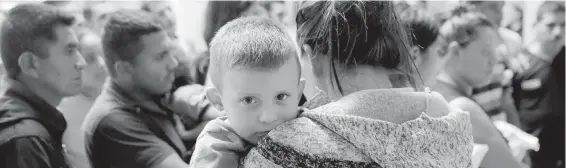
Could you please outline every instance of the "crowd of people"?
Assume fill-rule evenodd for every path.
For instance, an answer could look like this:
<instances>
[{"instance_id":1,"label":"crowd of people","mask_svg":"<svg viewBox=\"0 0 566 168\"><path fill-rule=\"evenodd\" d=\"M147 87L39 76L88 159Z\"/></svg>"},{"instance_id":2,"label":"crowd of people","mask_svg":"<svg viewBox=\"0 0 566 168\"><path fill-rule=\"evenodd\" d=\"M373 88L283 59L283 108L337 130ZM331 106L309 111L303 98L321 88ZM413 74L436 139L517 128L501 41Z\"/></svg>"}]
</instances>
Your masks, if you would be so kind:
<instances>
[{"instance_id":1,"label":"crowd of people","mask_svg":"<svg viewBox=\"0 0 566 168\"><path fill-rule=\"evenodd\" d=\"M564 102L565 2L544 1L538 6L533 24L523 22L523 9L517 2L495 1L461 1L446 10L439 10L429 1L208 1L204 14L202 39L182 36L179 24L184 18L169 1L140 1L130 6L112 2L45 1L19 3L0 14L0 56L2 60L0 90L0 168L103 168L126 167L156 168L253 167L412 167L565 168L565 112ZM533 39L525 39L525 29ZM198 48L201 40L206 49Z\"/></svg>"}]
</instances>

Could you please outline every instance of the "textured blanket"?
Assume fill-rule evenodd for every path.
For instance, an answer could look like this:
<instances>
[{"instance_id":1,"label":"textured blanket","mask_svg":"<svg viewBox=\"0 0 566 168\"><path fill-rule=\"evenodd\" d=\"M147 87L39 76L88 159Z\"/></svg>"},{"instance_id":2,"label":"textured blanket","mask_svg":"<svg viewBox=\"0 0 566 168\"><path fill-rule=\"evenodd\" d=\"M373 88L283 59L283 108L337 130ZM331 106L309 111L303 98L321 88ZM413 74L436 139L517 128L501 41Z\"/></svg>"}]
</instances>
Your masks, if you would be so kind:
<instances>
[{"instance_id":1,"label":"textured blanket","mask_svg":"<svg viewBox=\"0 0 566 168\"><path fill-rule=\"evenodd\" d=\"M303 113L299 118L283 124L273 130L266 136L260 140L257 147L253 148L241 162L241 167L259 168L274 167L322 167L326 168L341 167L441 167L458 168L471 167L471 157L473 146L472 129L468 113L457 109L450 108L440 94L432 93L401 92L394 90L373 90L353 93L335 102L329 103Z\"/></svg>"}]
</instances>

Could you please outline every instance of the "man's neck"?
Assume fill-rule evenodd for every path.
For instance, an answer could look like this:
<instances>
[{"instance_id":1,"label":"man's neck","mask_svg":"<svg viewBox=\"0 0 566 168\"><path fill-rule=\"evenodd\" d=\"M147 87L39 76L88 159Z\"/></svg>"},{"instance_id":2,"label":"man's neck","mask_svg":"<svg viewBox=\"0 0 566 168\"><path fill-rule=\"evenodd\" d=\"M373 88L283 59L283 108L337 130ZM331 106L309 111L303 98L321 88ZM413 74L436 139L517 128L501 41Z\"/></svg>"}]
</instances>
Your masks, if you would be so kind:
<instances>
[{"instance_id":1,"label":"man's neck","mask_svg":"<svg viewBox=\"0 0 566 168\"><path fill-rule=\"evenodd\" d=\"M441 72L437 77L438 80L444 83L451 85L458 91L466 95L463 96L470 96L472 95L473 87L469 84L464 81L459 75L456 75L451 73L449 73L453 71L444 71L446 72Z\"/></svg>"},{"instance_id":2,"label":"man's neck","mask_svg":"<svg viewBox=\"0 0 566 168\"><path fill-rule=\"evenodd\" d=\"M117 85L120 89L122 89L124 93L128 94L129 97L136 100L137 101L151 101L154 96L150 94L144 89L142 89L137 86L132 82L119 80L113 80L112 82Z\"/></svg>"},{"instance_id":3,"label":"man's neck","mask_svg":"<svg viewBox=\"0 0 566 168\"><path fill-rule=\"evenodd\" d=\"M61 100L65 97L60 95L55 91L51 89L53 88L46 88L43 84L43 82L40 82L35 79L30 78L26 76L20 75L22 76L17 77L17 80L21 82L28 89L30 89L30 91L49 104L54 107L57 107L61 101Z\"/></svg>"},{"instance_id":4,"label":"man's neck","mask_svg":"<svg viewBox=\"0 0 566 168\"><path fill-rule=\"evenodd\" d=\"M81 93L86 97L89 99L93 100L96 99L101 92L101 88L91 87L86 86L82 88Z\"/></svg>"}]
</instances>

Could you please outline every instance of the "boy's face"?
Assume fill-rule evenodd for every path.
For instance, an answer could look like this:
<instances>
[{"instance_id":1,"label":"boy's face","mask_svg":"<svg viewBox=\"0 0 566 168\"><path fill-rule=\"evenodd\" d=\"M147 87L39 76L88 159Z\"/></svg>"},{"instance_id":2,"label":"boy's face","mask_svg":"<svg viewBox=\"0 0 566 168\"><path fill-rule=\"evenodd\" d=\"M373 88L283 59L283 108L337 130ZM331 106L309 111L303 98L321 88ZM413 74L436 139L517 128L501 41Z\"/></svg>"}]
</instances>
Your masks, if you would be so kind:
<instances>
[{"instance_id":1,"label":"boy's face","mask_svg":"<svg viewBox=\"0 0 566 168\"><path fill-rule=\"evenodd\" d=\"M151 94L157 95L166 93L171 89L174 78L174 71L177 67L178 63L174 55L174 46L171 40L165 31L161 31L149 34L141 37L141 42L143 46L143 50L139 53L134 61L132 76L135 83L141 88L146 90Z\"/></svg>"},{"instance_id":2,"label":"boy's face","mask_svg":"<svg viewBox=\"0 0 566 168\"><path fill-rule=\"evenodd\" d=\"M222 105L227 115L230 124L239 136L253 144L257 144L257 141L275 127L286 121L296 118L298 114L298 105L301 94L304 87L304 80L299 80L299 74L297 62L289 60L281 67L274 70L247 69L245 68L236 70L230 69L225 71L222 78L222 84L220 84L221 99Z\"/></svg>"}]
</instances>

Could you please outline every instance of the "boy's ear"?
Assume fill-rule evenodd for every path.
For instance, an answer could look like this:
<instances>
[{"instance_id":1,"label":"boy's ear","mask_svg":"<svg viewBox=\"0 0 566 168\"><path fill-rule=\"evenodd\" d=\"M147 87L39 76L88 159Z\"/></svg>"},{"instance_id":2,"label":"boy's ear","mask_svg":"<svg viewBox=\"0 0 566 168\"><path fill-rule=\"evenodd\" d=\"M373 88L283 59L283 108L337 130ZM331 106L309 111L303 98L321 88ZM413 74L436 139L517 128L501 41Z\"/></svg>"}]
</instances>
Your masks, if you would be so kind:
<instances>
[{"instance_id":1,"label":"boy's ear","mask_svg":"<svg viewBox=\"0 0 566 168\"><path fill-rule=\"evenodd\" d=\"M300 78L298 85L298 91L299 91L298 95L301 96L303 93L306 81L306 79L302 78Z\"/></svg>"},{"instance_id":2,"label":"boy's ear","mask_svg":"<svg viewBox=\"0 0 566 168\"><path fill-rule=\"evenodd\" d=\"M217 110L222 111L224 110L219 91L215 88L214 87L210 87L206 89L206 95L209 100L212 104Z\"/></svg>"}]
</instances>

